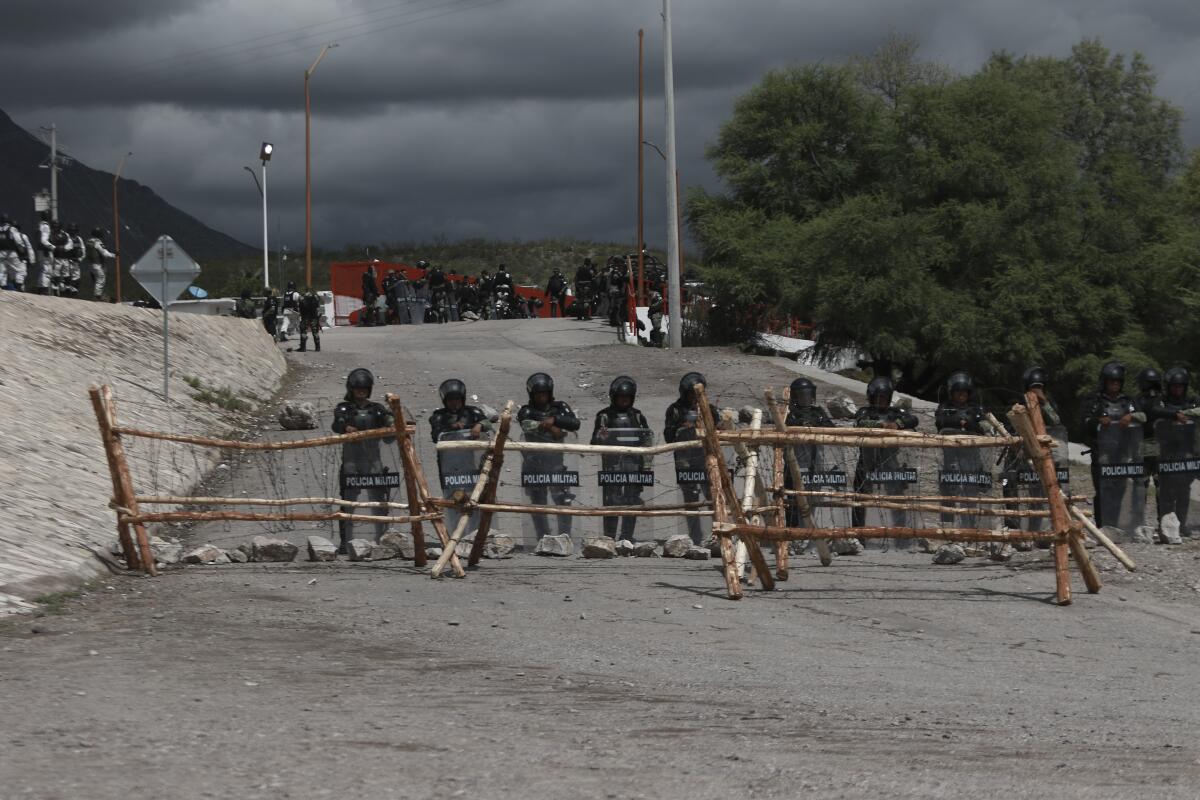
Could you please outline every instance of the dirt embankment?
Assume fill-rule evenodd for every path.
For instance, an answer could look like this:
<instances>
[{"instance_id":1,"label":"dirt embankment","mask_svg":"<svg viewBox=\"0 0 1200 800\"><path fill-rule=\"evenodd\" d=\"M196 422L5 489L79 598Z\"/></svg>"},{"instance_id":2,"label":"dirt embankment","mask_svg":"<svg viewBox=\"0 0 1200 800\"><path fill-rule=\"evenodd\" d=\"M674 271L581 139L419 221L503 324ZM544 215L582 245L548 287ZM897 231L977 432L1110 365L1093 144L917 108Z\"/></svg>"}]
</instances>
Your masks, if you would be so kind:
<instances>
[{"instance_id":1,"label":"dirt embankment","mask_svg":"<svg viewBox=\"0 0 1200 800\"><path fill-rule=\"evenodd\" d=\"M76 585L105 569L94 553L115 541L114 518L108 507L112 487L87 390L90 383L112 384L121 422L159 430L218 432L229 425L229 407L271 395L287 369L279 350L256 321L173 313L170 322L170 403L162 401L162 316L156 311L0 291L0 416L5 426L0 451L0 614L26 607L22 600ZM153 482L159 491L181 489L195 481L206 464L165 442L161 446L129 448L135 485Z\"/></svg>"}]
</instances>

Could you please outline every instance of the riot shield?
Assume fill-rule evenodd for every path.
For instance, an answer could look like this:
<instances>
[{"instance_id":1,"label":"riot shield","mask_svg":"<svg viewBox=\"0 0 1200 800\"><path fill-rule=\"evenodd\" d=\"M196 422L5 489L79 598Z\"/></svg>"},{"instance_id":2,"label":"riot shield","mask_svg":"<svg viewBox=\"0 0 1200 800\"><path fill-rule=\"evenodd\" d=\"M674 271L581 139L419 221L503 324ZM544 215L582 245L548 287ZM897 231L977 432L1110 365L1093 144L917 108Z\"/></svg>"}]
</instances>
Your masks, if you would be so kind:
<instances>
[{"instance_id":1,"label":"riot shield","mask_svg":"<svg viewBox=\"0 0 1200 800\"><path fill-rule=\"evenodd\" d=\"M1145 469L1142 453L1143 428L1136 422L1124 428L1115 423L1098 427L1095 451L1098 464L1098 478L1096 487L1097 501L1096 509L1103 525L1116 527L1131 535L1144 522L1145 486Z\"/></svg>"},{"instance_id":2,"label":"riot shield","mask_svg":"<svg viewBox=\"0 0 1200 800\"><path fill-rule=\"evenodd\" d=\"M600 489L602 506L635 506L643 504L643 492L654 486L655 481L653 456L632 454L602 455L600 469L597 473L597 484ZM596 444L641 448L653 445L653 432L643 428L608 428L601 430L595 440ZM638 519L633 516L603 518L602 527L605 535L614 538L623 539L634 540ZM643 529L643 539L648 539L651 531Z\"/></svg>"},{"instance_id":3,"label":"riot shield","mask_svg":"<svg viewBox=\"0 0 1200 800\"><path fill-rule=\"evenodd\" d=\"M794 447L793 452L800 468L803 491L830 492L846 495L851 489L851 475L847 473L846 466L849 460L847 448L806 444ZM851 509L834 497L806 496L805 500L811 509L813 526L820 528L842 528L852 526ZM788 525L795 527L805 527L804 521L799 515L797 502L790 500L788 512ZM793 489L790 471L785 463L785 486Z\"/></svg>"},{"instance_id":4,"label":"riot shield","mask_svg":"<svg viewBox=\"0 0 1200 800\"><path fill-rule=\"evenodd\" d=\"M449 498L459 494L464 497L470 496L478 481L483 450L438 450L437 457L439 475L443 498ZM439 442L473 440L470 429L442 433L439 437ZM463 535L462 540L472 539L479 526L479 511L471 514L471 519ZM462 513L456 509L446 509L446 526L451 533L455 530Z\"/></svg>"},{"instance_id":5,"label":"riot shield","mask_svg":"<svg viewBox=\"0 0 1200 800\"><path fill-rule=\"evenodd\" d=\"M410 284L410 291L406 300L408 307L410 320L412 324L424 324L426 311L428 304L428 288L423 283L419 288L415 287Z\"/></svg>"},{"instance_id":6,"label":"riot shield","mask_svg":"<svg viewBox=\"0 0 1200 800\"><path fill-rule=\"evenodd\" d=\"M1197 425L1192 419L1183 424L1173 420L1158 420L1155 425L1155 437L1159 444L1158 481L1158 512L1162 517L1173 512L1178 519L1181 531L1187 530L1192 482L1200 478L1200 449L1197 445Z\"/></svg>"},{"instance_id":7,"label":"riot shield","mask_svg":"<svg viewBox=\"0 0 1200 800\"><path fill-rule=\"evenodd\" d=\"M580 466L578 453L522 451L520 481L526 502L530 504L568 507L576 504L580 488ZM523 514L522 527L527 550L532 550L538 541L548 534L571 535L574 517L567 515L537 514ZM568 432L563 440L554 439L551 434L538 430L522 430L523 441L549 443L578 443L578 436L573 432Z\"/></svg>"},{"instance_id":8,"label":"riot shield","mask_svg":"<svg viewBox=\"0 0 1200 800\"><path fill-rule=\"evenodd\" d=\"M982 450L978 448L942 448L942 465L938 475L938 490L941 495L968 498L979 497L988 494L992 485L991 471L985 463ZM968 511L979 506L968 501L959 502L941 501L939 505L963 508L965 513L942 512L938 517L941 527L970 528L979 528L980 517ZM955 428L938 431L940 435L954 436L962 434L962 430Z\"/></svg>"},{"instance_id":9,"label":"riot shield","mask_svg":"<svg viewBox=\"0 0 1200 800\"><path fill-rule=\"evenodd\" d=\"M861 448L856 473L856 491L899 498L911 494L919 479L919 470L909 465L900 448L877 448ZM855 515L856 522L865 527L917 527L919 522L917 513L905 508L879 508L869 507ZM879 540L881 549L887 549L890 545L887 539ZM904 540L895 540L896 547L904 546ZM902 500L891 500L890 503L902 503Z\"/></svg>"},{"instance_id":10,"label":"riot shield","mask_svg":"<svg viewBox=\"0 0 1200 800\"><path fill-rule=\"evenodd\" d=\"M675 482L679 489L683 504L691 504L702 500L711 501L711 489L705 462L705 451L703 446L699 445L693 448L673 451ZM689 535L694 545L702 545L711 538L712 516L688 516L678 518L677 533ZM696 441L698 437L695 425L699 423L698 410L688 411L685 421L692 424L677 428L675 435L675 442Z\"/></svg>"}]
</instances>

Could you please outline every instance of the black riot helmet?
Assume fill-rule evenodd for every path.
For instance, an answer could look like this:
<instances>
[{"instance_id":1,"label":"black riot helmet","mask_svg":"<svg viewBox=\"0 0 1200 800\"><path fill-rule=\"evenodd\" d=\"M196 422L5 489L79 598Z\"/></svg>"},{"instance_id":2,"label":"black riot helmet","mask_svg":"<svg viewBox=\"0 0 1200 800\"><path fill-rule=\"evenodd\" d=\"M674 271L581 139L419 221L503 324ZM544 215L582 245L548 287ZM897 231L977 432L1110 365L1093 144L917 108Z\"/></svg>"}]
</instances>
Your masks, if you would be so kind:
<instances>
[{"instance_id":1,"label":"black riot helmet","mask_svg":"<svg viewBox=\"0 0 1200 800\"><path fill-rule=\"evenodd\" d=\"M346 386L347 392L345 400L349 401L354 399L353 393L355 389L367 389L368 397L373 389L375 379L371 371L365 368L356 368L349 373L346 380Z\"/></svg>"},{"instance_id":2,"label":"black riot helmet","mask_svg":"<svg viewBox=\"0 0 1200 800\"><path fill-rule=\"evenodd\" d=\"M1026 392L1035 387L1040 386L1044 388L1046 381L1046 377L1045 370L1039 366L1031 366L1023 373L1022 378L1023 388Z\"/></svg>"},{"instance_id":3,"label":"black riot helmet","mask_svg":"<svg viewBox=\"0 0 1200 800\"><path fill-rule=\"evenodd\" d=\"M1123 385L1125 380L1126 370L1124 364L1118 361L1110 361L1103 366L1100 372L1100 390L1104 392L1106 382L1112 380L1118 381Z\"/></svg>"},{"instance_id":4,"label":"black riot helmet","mask_svg":"<svg viewBox=\"0 0 1200 800\"><path fill-rule=\"evenodd\" d=\"M466 394L466 387L463 381L456 379L449 379L441 383L438 390L440 398L444 404L448 399L456 397L465 402Z\"/></svg>"},{"instance_id":5,"label":"black riot helmet","mask_svg":"<svg viewBox=\"0 0 1200 800\"><path fill-rule=\"evenodd\" d=\"M679 384L679 393L681 398L686 398L694 392L697 385L702 384L708 385L705 378L700 372L689 372L682 377Z\"/></svg>"},{"instance_id":6,"label":"black riot helmet","mask_svg":"<svg viewBox=\"0 0 1200 800\"><path fill-rule=\"evenodd\" d=\"M92 237L97 238L97 239L102 238L104 233L103 229L99 227L94 227L91 232Z\"/></svg>"},{"instance_id":7,"label":"black riot helmet","mask_svg":"<svg viewBox=\"0 0 1200 800\"><path fill-rule=\"evenodd\" d=\"M816 399L816 386L811 380L805 377L801 377L794 380L790 385L790 391L789 404L794 407L801 408L814 406Z\"/></svg>"},{"instance_id":8,"label":"black riot helmet","mask_svg":"<svg viewBox=\"0 0 1200 800\"><path fill-rule=\"evenodd\" d=\"M948 393L952 395L957 391L965 391L969 394L973 393L974 385L972 377L965 371L957 371L948 377L946 385Z\"/></svg>"},{"instance_id":9,"label":"black riot helmet","mask_svg":"<svg viewBox=\"0 0 1200 800\"><path fill-rule=\"evenodd\" d=\"M1164 380L1165 386L1169 389L1175 386L1182 386L1183 390L1182 394L1186 394L1190 377L1187 368L1177 366L1167 370Z\"/></svg>"},{"instance_id":10,"label":"black riot helmet","mask_svg":"<svg viewBox=\"0 0 1200 800\"><path fill-rule=\"evenodd\" d=\"M872 379L868 384L866 392L868 401L871 405L890 406L894 389L891 379L887 377L880 376ZM875 402L877 398L882 401L878 404Z\"/></svg>"},{"instance_id":11,"label":"black riot helmet","mask_svg":"<svg viewBox=\"0 0 1200 800\"><path fill-rule=\"evenodd\" d=\"M609 393L610 401L615 404L617 397L622 396L629 397L631 405L636 396L637 390L636 381L631 377L623 375L613 380L609 388Z\"/></svg>"},{"instance_id":12,"label":"black riot helmet","mask_svg":"<svg viewBox=\"0 0 1200 800\"><path fill-rule=\"evenodd\" d=\"M540 392L545 392L549 393L552 400L554 389L554 382L551 376L543 372L539 372L531 375L527 378L526 385L527 393L532 400L533 395Z\"/></svg>"},{"instance_id":13,"label":"black riot helmet","mask_svg":"<svg viewBox=\"0 0 1200 800\"><path fill-rule=\"evenodd\" d=\"M296 285L295 281L289 281L287 285L287 291L292 292L296 291Z\"/></svg>"},{"instance_id":14,"label":"black riot helmet","mask_svg":"<svg viewBox=\"0 0 1200 800\"><path fill-rule=\"evenodd\" d=\"M426 260L420 260L415 264L416 268L424 270L428 270L430 265Z\"/></svg>"},{"instance_id":15,"label":"black riot helmet","mask_svg":"<svg viewBox=\"0 0 1200 800\"><path fill-rule=\"evenodd\" d=\"M39 220L42 222L46 222L48 223L52 221L52 216L51 212L47 210L42 210L44 211L39 212Z\"/></svg>"},{"instance_id":16,"label":"black riot helmet","mask_svg":"<svg viewBox=\"0 0 1200 800\"><path fill-rule=\"evenodd\" d=\"M1162 377L1158 370L1153 367L1146 367L1139 372L1136 379L1139 390L1144 393L1149 391L1155 389L1161 392L1163 388L1163 382Z\"/></svg>"}]
</instances>

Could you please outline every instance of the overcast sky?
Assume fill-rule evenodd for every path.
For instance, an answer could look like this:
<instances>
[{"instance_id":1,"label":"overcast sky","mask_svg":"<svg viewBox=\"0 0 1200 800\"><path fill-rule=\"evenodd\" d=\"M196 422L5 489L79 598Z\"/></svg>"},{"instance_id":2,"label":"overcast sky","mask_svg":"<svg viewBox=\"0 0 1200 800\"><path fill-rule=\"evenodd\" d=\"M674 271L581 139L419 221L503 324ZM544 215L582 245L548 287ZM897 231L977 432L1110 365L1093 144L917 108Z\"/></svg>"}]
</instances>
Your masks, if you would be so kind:
<instances>
[{"instance_id":1,"label":"overcast sky","mask_svg":"<svg viewBox=\"0 0 1200 800\"><path fill-rule=\"evenodd\" d=\"M269 170L272 227L293 250L304 246L303 72L326 41L339 42L313 76L314 239L320 244L445 237L541 238L549 235L632 241L635 221L636 30L646 28L646 138L663 144L661 0L32 0L4 0L0 42L0 106L28 129L55 122L69 152L91 166L112 171L124 151L134 151L124 172L212 226L253 244L261 240L261 201L243 165L255 165L261 140L277 145ZM926 57L969 72L994 50L1062 55L1081 37L1100 37L1112 50L1143 52L1160 75L1159 92L1186 111L1186 143L1200 145L1200 5L1194 0L675 0L673 7L679 166L684 184L718 185L702 155L737 98L771 67L814 61L837 61L872 50L891 30L919 37ZM665 202L663 162L650 150L646 161L647 239L661 247Z\"/></svg>"}]
</instances>

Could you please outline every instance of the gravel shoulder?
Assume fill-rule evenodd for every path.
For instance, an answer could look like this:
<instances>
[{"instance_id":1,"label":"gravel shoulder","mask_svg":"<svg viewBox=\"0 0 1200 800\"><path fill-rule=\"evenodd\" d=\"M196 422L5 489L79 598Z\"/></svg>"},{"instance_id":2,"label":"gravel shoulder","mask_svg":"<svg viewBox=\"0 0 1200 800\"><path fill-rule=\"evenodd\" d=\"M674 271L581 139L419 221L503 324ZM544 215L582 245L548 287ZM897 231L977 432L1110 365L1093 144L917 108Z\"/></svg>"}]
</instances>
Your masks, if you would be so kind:
<instances>
[{"instance_id":1,"label":"gravel shoulder","mask_svg":"<svg viewBox=\"0 0 1200 800\"><path fill-rule=\"evenodd\" d=\"M0 622L0 751L0 798L409 797L633 798L832 797L1194 798L1200 789L1197 590L1200 544L1177 547L1130 546L1140 572L1124 574L1106 554L1096 553L1107 584L1099 595L1087 595L1077 578L1074 605L1055 607L1051 566L1040 551L1000 564L974 559L952 567L933 566L927 556L871 551L824 567L802 556L779 591L728 601L714 563L663 559L548 559L525 555L484 563L464 580L433 581L405 562L253 564L177 569L157 579L113 577L47 609L45 616ZM688 351L680 356L607 344L607 330L564 324L551 338L527 329L450 326L434 332L342 331L329 335L296 386L300 397L333 396L348 366L369 365L420 414L420 398L445 377L447 358L472 386L515 397L532 365L550 364L571 404L594 411L612 375L627 370L644 384L646 415L659 420L679 374L695 365L710 371L717 388L787 382L787 367L727 350Z\"/></svg>"}]
</instances>

